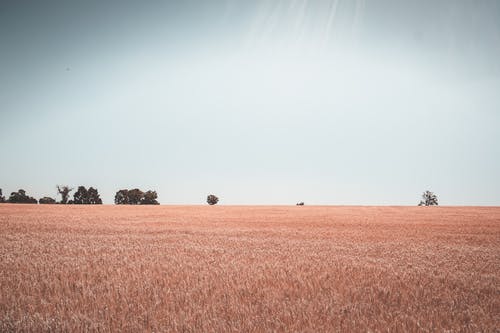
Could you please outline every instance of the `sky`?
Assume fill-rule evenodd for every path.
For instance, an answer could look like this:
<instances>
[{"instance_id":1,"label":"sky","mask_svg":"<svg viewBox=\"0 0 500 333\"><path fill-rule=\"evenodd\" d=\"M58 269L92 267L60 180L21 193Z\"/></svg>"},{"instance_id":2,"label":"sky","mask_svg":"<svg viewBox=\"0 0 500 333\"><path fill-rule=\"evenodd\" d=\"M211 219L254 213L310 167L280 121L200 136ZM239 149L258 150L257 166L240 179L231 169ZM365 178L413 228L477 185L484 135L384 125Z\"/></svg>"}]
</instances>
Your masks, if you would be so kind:
<instances>
[{"instance_id":1,"label":"sky","mask_svg":"<svg viewBox=\"0 0 500 333\"><path fill-rule=\"evenodd\" d=\"M97 187L105 203L112 203L116 191L127 187L158 191L161 204L203 204L210 192L220 197L220 204L294 204L302 200L307 204L348 205L416 205L425 189L436 193L441 205L500 205L500 2L493 0L283 0L139 1L121 0L55 1L0 0L0 187L6 195L21 188L34 197L57 196L56 185Z\"/></svg>"}]
</instances>

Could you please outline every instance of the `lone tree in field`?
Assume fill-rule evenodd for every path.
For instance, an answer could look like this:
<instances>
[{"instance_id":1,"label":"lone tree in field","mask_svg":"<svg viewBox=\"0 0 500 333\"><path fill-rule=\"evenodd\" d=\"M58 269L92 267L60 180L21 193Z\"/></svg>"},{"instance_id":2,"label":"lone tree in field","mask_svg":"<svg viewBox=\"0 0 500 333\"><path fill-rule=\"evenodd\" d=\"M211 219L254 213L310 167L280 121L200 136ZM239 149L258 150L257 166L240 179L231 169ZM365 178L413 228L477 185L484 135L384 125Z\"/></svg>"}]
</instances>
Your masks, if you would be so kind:
<instances>
[{"instance_id":1,"label":"lone tree in field","mask_svg":"<svg viewBox=\"0 0 500 333\"><path fill-rule=\"evenodd\" d=\"M61 204L68 204L69 194L73 189L68 186L59 186L58 184L57 188L58 192L61 196Z\"/></svg>"},{"instance_id":2,"label":"lone tree in field","mask_svg":"<svg viewBox=\"0 0 500 333\"><path fill-rule=\"evenodd\" d=\"M438 203L437 197L433 192L427 191L425 191L422 196L422 200L419 202L418 206L431 206L436 205L437 207Z\"/></svg>"},{"instance_id":3,"label":"lone tree in field","mask_svg":"<svg viewBox=\"0 0 500 333\"><path fill-rule=\"evenodd\" d=\"M160 203L156 200L158 196L156 191L150 191L144 192L137 188L132 190L125 189L119 190L115 195L115 204L120 205L157 205Z\"/></svg>"},{"instance_id":4,"label":"lone tree in field","mask_svg":"<svg viewBox=\"0 0 500 333\"><path fill-rule=\"evenodd\" d=\"M2 189L0 189L0 203L4 203L5 201L5 199L2 194Z\"/></svg>"},{"instance_id":5,"label":"lone tree in field","mask_svg":"<svg viewBox=\"0 0 500 333\"><path fill-rule=\"evenodd\" d=\"M218 197L212 194L211 194L207 196L207 203L210 205L216 205L218 203L219 199Z\"/></svg>"},{"instance_id":6,"label":"lone tree in field","mask_svg":"<svg viewBox=\"0 0 500 333\"><path fill-rule=\"evenodd\" d=\"M12 192L8 200L9 203L14 203L33 204L37 204L38 202L36 199L27 195L26 194L25 190L19 188L18 192Z\"/></svg>"},{"instance_id":7,"label":"lone tree in field","mask_svg":"<svg viewBox=\"0 0 500 333\"><path fill-rule=\"evenodd\" d=\"M84 186L79 186L76 192L74 193L73 198L73 203L76 204L102 204L102 201L98 193L97 189L91 187L87 190Z\"/></svg>"},{"instance_id":8,"label":"lone tree in field","mask_svg":"<svg viewBox=\"0 0 500 333\"><path fill-rule=\"evenodd\" d=\"M39 198L39 203L42 204L56 204L56 200L50 197L44 197L40 199Z\"/></svg>"}]
</instances>

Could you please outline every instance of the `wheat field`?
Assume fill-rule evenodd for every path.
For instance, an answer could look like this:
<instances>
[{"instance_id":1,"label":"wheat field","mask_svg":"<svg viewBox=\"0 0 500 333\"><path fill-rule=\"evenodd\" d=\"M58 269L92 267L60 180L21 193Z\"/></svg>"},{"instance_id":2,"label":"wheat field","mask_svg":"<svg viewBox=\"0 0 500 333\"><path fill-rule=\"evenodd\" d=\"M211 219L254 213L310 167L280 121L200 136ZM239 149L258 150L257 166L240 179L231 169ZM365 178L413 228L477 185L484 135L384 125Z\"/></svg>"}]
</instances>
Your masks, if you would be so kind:
<instances>
[{"instance_id":1,"label":"wheat field","mask_svg":"<svg viewBox=\"0 0 500 333\"><path fill-rule=\"evenodd\" d=\"M365 207L275 206L105 206L17 205L1 204L0 209L0 332L500 332L500 208L486 207Z\"/></svg>"}]
</instances>

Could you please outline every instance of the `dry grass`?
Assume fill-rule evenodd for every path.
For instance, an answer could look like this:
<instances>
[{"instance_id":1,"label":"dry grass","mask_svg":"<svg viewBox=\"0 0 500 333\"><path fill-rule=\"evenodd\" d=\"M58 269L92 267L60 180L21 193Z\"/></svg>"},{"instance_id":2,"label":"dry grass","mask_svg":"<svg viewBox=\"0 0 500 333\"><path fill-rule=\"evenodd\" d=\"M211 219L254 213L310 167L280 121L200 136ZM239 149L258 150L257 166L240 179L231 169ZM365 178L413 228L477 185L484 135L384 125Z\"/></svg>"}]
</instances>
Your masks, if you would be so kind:
<instances>
[{"instance_id":1,"label":"dry grass","mask_svg":"<svg viewBox=\"0 0 500 333\"><path fill-rule=\"evenodd\" d=\"M498 332L500 327L500 208L454 207L288 207L160 206L156 207L98 206L42 206L0 204L0 331L57 332L99 331L108 332L342 332L362 331L399 332L429 331Z\"/></svg>"}]
</instances>

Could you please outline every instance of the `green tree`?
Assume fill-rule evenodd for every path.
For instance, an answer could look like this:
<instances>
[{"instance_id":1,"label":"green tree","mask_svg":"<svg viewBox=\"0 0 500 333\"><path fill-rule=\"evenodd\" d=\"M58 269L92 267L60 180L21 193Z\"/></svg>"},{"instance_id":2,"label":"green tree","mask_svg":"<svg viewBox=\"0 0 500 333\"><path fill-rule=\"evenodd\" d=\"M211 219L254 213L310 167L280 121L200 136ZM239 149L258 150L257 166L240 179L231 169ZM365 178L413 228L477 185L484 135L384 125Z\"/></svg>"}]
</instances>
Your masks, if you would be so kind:
<instances>
[{"instance_id":1,"label":"green tree","mask_svg":"<svg viewBox=\"0 0 500 333\"><path fill-rule=\"evenodd\" d=\"M102 201L99 195L98 190L92 187L91 186L88 190L83 186L79 186L76 192L74 193L72 203L77 204L102 204Z\"/></svg>"},{"instance_id":2,"label":"green tree","mask_svg":"<svg viewBox=\"0 0 500 333\"><path fill-rule=\"evenodd\" d=\"M91 204L102 204L102 199L101 199L97 189L90 187L88 190L88 203Z\"/></svg>"},{"instance_id":3,"label":"green tree","mask_svg":"<svg viewBox=\"0 0 500 333\"><path fill-rule=\"evenodd\" d=\"M218 197L212 194L211 194L207 196L207 203L210 205L216 205L218 203L219 199Z\"/></svg>"},{"instance_id":4,"label":"green tree","mask_svg":"<svg viewBox=\"0 0 500 333\"><path fill-rule=\"evenodd\" d=\"M142 205L159 205L159 202L156 200L158 196L156 191L152 191L150 190L144 193L140 203Z\"/></svg>"},{"instance_id":5,"label":"green tree","mask_svg":"<svg viewBox=\"0 0 500 333\"><path fill-rule=\"evenodd\" d=\"M115 204L120 205L124 204L125 205L157 205L160 203L156 200L158 196L156 191L150 191L144 192L139 189L135 188L130 190L124 189L117 191L115 195Z\"/></svg>"},{"instance_id":6,"label":"green tree","mask_svg":"<svg viewBox=\"0 0 500 333\"><path fill-rule=\"evenodd\" d=\"M88 193L87 189L83 186L79 186L73 196L73 203L76 204L88 204L89 202L88 197Z\"/></svg>"},{"instance_id":7,"label":"green tree","mask_svg":"<svg viewBox=\"0 0 500 333\"><path fill-rule=\"evenodd\" d=\"M129 204L128 191L127 189L123 189L118 191L117 191L115 195L114 201L116 205L122 205Z\"/></svg>"},{"instance_id":8,"label":"green tree","mask_svg":"<svg viewBox=\"0 0 500 333\"><path fill-rule=\"evenodd\" d=\"M431 206L438 205L438 201L437 197L434 193L429 191L425 191L422 195L422 199L419 203L418 205L421 206Z\"/></svg>"},{"instance_id":9,"label":"green tree","mask_svg":"<svg viewBox=\"0 0 500 333\"><path fill-rule=\"evenodd\" d=\"M140 204L142 199L144 195L144 192L136 188L135 189L129 190L128 193L128 204L135 205L136 205Z\"/></svg>"},{"instance_id":10,"label":"green tree","mask_svg":"<svg viewBox=\"0 0 500 333\"><path fill-rule=\"evenodd\" d=\"M2 189L0 189L0 203L4 203L5 201L5 199L3 195L2 194Z\"/></svg>"},{"instance_id":11,"label":"green tree","mask_svg":"<svg viewBox=\"0 0 500 333\"><path fill-rule=\"evenodd\" d=\"M36 204L39 202L34 198L27 195L26 196L26 191L22 189L19 189L18 192L12 192L8 200L9 203L15 203L32 204Z\"/></svg>"}]
</instances>

